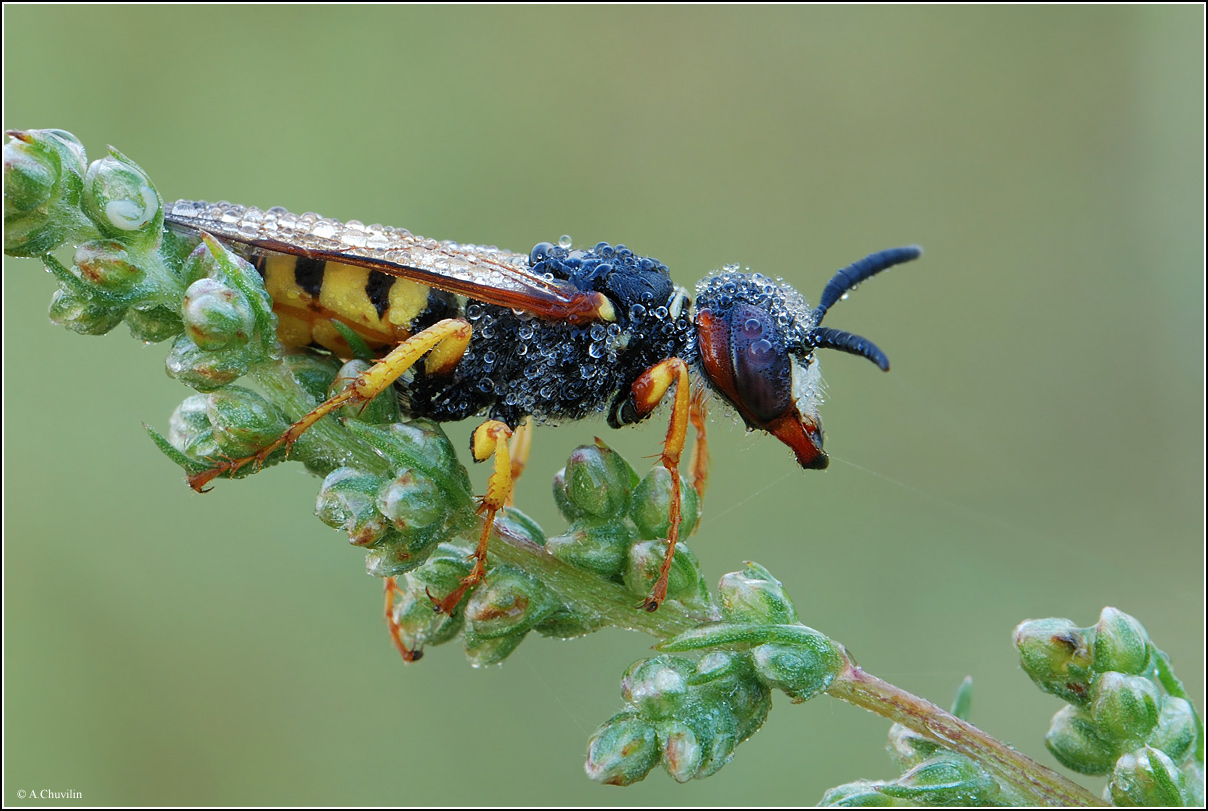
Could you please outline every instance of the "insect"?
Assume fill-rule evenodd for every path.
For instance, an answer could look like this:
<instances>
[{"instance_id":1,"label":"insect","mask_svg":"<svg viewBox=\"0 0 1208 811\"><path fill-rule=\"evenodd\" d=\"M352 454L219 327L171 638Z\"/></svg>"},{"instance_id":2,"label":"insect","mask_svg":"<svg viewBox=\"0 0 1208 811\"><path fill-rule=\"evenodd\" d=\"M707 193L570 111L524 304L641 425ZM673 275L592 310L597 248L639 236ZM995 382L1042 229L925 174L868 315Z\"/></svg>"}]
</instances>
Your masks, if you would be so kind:
<instances>
[{"instance_id":1,"label":"insect","mask_svg":"<svg viewBox=\"0 0 1208 811\"><path fill-rule=\"evenodd\" d=\"M827 467L818 412L821 382L816 349L834 349L864 357L887 372L888 357L868 339L820 325L828 309L859 283L888 268L920 257L919 247L894 248L869 255L834 274L814 309L784 282L729 266L697 283L694 302L659 261L604 242L587 249L572 249L568 239L536 245L528 254L422 238L401 229L218 203L179 201L167 208L166 223L177 230L205 231L243 253L261 274L279 320L278 336L286 346L317 346L347 358L351 349L331 322L340 321L383 355L347 388L294 423L281 437L252 456L221 462L189 480L199 490L215 478L288 447L321 418L344 405L364 403L394 385L404 412L445 422L486 414L470 440L474 461L495 460L480 507L484 518L472 572L435 608L450 614L468 590L484 579L488 542L495 516L507 503L515 477L509 443L529 416L541 421L573 421L604 410L612 428L641 422L668 396L673 404L661 458L672 482L670 527L661 572L643 607L654 612L663 600L680 528L680 461L690 423L704 442L703 391L712 393L731 405L750 429L769 432L789 447L803 469ZM695 487L702 489L706 473L702 454L692 470Z\"/></svg>"}]
</instances>

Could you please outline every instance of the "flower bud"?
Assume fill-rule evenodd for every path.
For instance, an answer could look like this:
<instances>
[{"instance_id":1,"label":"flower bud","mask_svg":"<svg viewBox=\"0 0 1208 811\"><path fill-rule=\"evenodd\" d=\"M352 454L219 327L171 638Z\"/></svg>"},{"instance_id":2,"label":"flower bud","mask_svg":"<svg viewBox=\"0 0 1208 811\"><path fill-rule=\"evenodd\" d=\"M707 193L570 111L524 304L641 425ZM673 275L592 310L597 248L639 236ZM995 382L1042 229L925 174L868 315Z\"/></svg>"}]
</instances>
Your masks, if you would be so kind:
<instances>
[{"instance_id":1,"label":"flower bud","mask_svg":"<svg viewBox=\"0 0 1208 811\"><path fill-rule=\"evenodd\" d=\"M1106 739L1135 744L1147 738L1158 722L1161 700L1156 686L1146 678L1110 671L1099 675L1092 688L1090 712L1100 735Z\"/></svg>"},{"instance_id":2,"label":"flower bud","mask_svg":"<svg viewBox=\"0 0 1208 811\"><path fill-rule=\"evenodd\" d=\"M661 540L639 542L630 548L623 577L626 587L635 595L647 596L659 577L666 553L667 543ZM677 544L671 565L665 599L687 602L699 602L708 599L708 591L695 556L681 539Z\"/></svg>"},{"instance_id":3,"label":"flower bud","mask_svg":"<svg viewBox=\"0 0 1208 811\"><path fill-rule=\"evenodd\" d=\"M71 239L74 230L85 230L87 224L77 209L86 161L82 145L69 133L59 130L31 130L9 133L11 140L4 146L4 253L15 256L38 256L51 252Z\"/></svg>"},{"instance_id":4,"label":"flower bud","mask_svg":"<svg viewBox=\"0 0 1208 811\"><path fill-rule=\"evenodd\" d=\"M702 702L680 717L661 722L656 727L658 736L662 742L662 762L668 773L678 782L707 777L715 773L731 759L738 740L737 726L733 716L723 704Z\"/></svg>"},{"instance_id":5,"label":"flower bud","mask_svg":"<svg viewBox=\"0 0 1208 811\"><path fill-rule=\"evenodd\" d=\"M107 236L141 244L154 244L158 239L163 220L162 204L158 194L145 172L122 154L110 147L110 156L91 163L84 178L82 201L82 209L102 233Z\"/></svg>"},{"instance_id":6,"label":"flower bud","mask_svg":"<svg viewBox=\"0 0 1208 811\"><path fill-rule=\"evenodd\" d=\"M1162 752L1149 746L1124 754L1116 764L1106 790L1116 806L1146 806L1175 807L1185 805L1185 777L1174 762Z\"/></svg>"},{"instance_id":7,"label":"flower bud","mask_svg":"<svg viewBox=\"0 0 1208 811\"><path fill-rule=\"evenodd\" d=\"M134 264L130 255L122 243L110 240L91 240L78 247L74 255L73 273L97 292L117 302L129 294L144 277L144 271Z\"/></svg>"},{"instance_id":8,"label":"flower bud","mask_svg":"<svg viewBox=\"0 0 1208 811\"><path fill-rule=\"evenodd\" d=\"M1066 706L1055 714L1045 740L1046 746L1060 763L1082 774L1094 775L1107 774L1112 770L1119 753L1116 743L1104 739L1098 732L1094 723L1086 712L1073 706Z\"/></svg>"},{"instance_id":9,"label":"flower bud","mask_svg":"<svg viewBox=\"0 0 1208 811\"><path fill-rule=\"evenodd\" d=\"M364 547L371 546L385 539L390 526L388 520L377 508L378 493L382 486L380 477L348 467L342 467L331 472L324 480L317 498L315 513L328 526L347 532L351 544Z\"/></svg>"},{"instance_id":10,"label":"flower bud","mask_svg":"<svg viewBox=\"0 0 1208 811\"><path fill-rule=\"evenodd\" d=\"M641 539L666 539L670 530L671 474L661 465L655 465L633 490L632 504L629 511ZM681 518L679 534L680 539L688 538L695 529L699 516L699 498L694 488L681 476L680 485Z\"/></svg>"},{"instance_id":11,"label":"flower bud","mask_svg":"<svg viewBox=\"0 0 1208 811\"><path fill-rule=\"evenodd\" d=\"M464 617L460 611L451 616L434 611L432 601L422 588L417 589L407 574L400 579L401 593L396 597L391 616L398 629L404 645L411 651L421 651L426 645L439 645L451 641L463 629Z\"/></svg>"},{"instance_id":12,"label":"flower bud","mask_svg":"<svg viewBox=\"0 0 1208 811\"><path fill-rule=\"evenodd\" d=\"M546 542L546 549L557 558L578 568L592 572L604 578L614 578L624 570L633 540L632 531L619 520L600 523L579 522L566 534L549 538Z\"/></svg>"},{"instance_id":13,"label":"flower bud","mask_svg":"<svg viewBox=\"0 0 1208 811\"><path fill-rule=\"evenodd\" d=\"M230 386L208 395L207 414L214 429L214 439L226 455L232 458L241 458L252 454L276 440L289 426L289 420L278 408L253 391L235 386ZM261 466L286 455L282 449Z\"/></svg>"},{"instance_id":14,"label":"flower bud","mask_svg":"<svg viewBox=\"0 0 1208 811\"><path fill-rule=\"evenodd\" d=\"M555 479L555 499L567 520L618 518L629 506L631 492L637 481L636 475L625 460L613 450L597 441L595 445L582 446L573 451L564 470Z\"/></svg>"},{"instance_id":15,"label":"flower bud","mask_svg":"<svg viewBox=\"0 0 1208 811\"><path fill-rule=\"evenodd\" d=\"M1149 745L1162 751L1178 764L1189 754L1197 739L1197 724L1194 710L1189 702L1183 698L1172 696L1165 696L1162 700L1162 705L1157 728L1148 741Z\"/></svg>"},{"instance_id":16,"label":"flower bud","mask_svg":"<svg viewBox=\"0 0 1208 811\"><path fill-rule=\"evenodd\" d=\"M254 314L248 300L238 291L212 278L204 278L195 282L186 290L182 310L183 321L187 334L200 349L208 351L220 350L235 344L246 345L251 338L256 325Z\"/></svg>"},{"instance_id":17,"label":"flower bud","mask_svg":"<svg viewBox=\"0 0 1208 811\"><path fill-rule=\"evenodd\" d=\"M1149 637L1143 626L1133 617L1112 607L1105 607L1101 613L1099 621L1095 626L1094 657L1094 669L1099 672L1114 671L1130 674L1142 674L1149 659Z\"/></svg>"},{"instance_id":18,"label":"flower bud","mask_svg":"<svg viewBox=\"0 0 1208 811\"><path fill-rule=\"evenodd\" d=\"M756 671L762 681L770 687L782 690L796 703L803 702L827 689L845 666L845 660L833 642L823 635L817 634L797 644L769 643L755 647L752 652Z\"/></svg>"},{"instance_id":19,"label":"flower bud","mask_svg":"<svg viewBox=\"0 0 1208 811\"><path fill-rule=\"evenodd\" d=\"M366 570L369 576L383 578L396 576L411 572L426 562L431 552L440 542L442 536L435 532L401 533L391 527L387 527L385 536L366 552Z\"/></svg>"},{"instance_id":20,"label":"flower bud","mask_svg":"<svg viewBox=\"0 0 1208 811\"><path fill-rule=\"evenodd\" d=\"M456 452L441 428L429 420L418 419L384 426L369 425L358 421L345 422L345 428L374 447L397 469L413 469L421 471L431 477L459 507L467 505L472 501L472 488L467 474L457 459Z\"/></svg>"},{"instance_id":21,"label":"flower bud","mask_svg":"<svg viewBox=\"0 0 1208 811\"><path fill-rule=\"evenodd\" d=\"M798 621L794 606L784 590L781 583L759 564L748 562L744 570L723 575L719 585L718 592L723 618L733 622L780 624L793 624Z\"/></svg>"},{"instance_id":22,"label":"flower bud","mask_svg":"<svg viewBox=\"0 0 1208 811\"><path fill-rule=\"evenodd\" d=\"M200 392L211 392L233 382L246 373L250 365L248 355L242 351L216 352L203 350L186 335L181 335L176 340L165 361L165 367L169 376Z\"/></svg>"},{"instance_id":23,"label":"flower bud","mask_svg":"<svg viewBox=\"0 0 1208 811\"><path fill-rule=\"evenodd\" d=\"M48 314L52 322L80 334L91 335L101 335L107 333L120 324L127 311L125 306L114 306L65 288L59 288L52 296Z\"/></svg>"},{"instance_id":24,"label":"flower bud","mask_svg":"<svg viewBox=\"0 0 1208 811\"><path fill-rule=\"evenodd\" d=\"M153 306L145 309L129 308L124 317L132 336L145 343L157 343L180 334L183 329L183 324L178 310L162 306Z\"/></svg>"},{"instance_id":25,"label":"flower bud","mask_svg":"<svg viewBox=\"0 0 1208 811\"><path fill-rule=\"evenodd\" d=\"M771 707L771 691L755 675L750 655L723 651L711 651L699 660L696 671L690 678L690 684L697 689L715 694L730 710L736 720L738 742L744 741L760 728L766 719Z\"/></svg>"},{"instance_id":26,"label":"flower bud","mask_svg":"<svg viewBox=\"0 0 1208 811\"><path fill-rule=\"evenodd\" d=\"M554 614L561 606L556 596L537 579L512 566L496 566L489 572L485 583L477 588L467 604L465 611L467 634L480 639L491 639L506 635L524 634L536 625Z\"/></svg>"},{"instance_id":27,"label":"flower bud","mask_svg":"<svg viewBox=\"0 0 1208 811\"><path fill-rule=\"evenodd\" d=\"M208 461L219 457L222 451L214 437L213 427L208 416L208 396L201 394L194 394L186 398L174 411L170 418L167 438L171 445L186 456L196 461Z\"/></svg>"},{"instance_id":28,"label":"flower bud","mask_svg":"<svg viewBox=\"0 0 1208 811\"><path fill-rule=\"evenodd\" d=\"M1085 704L1089 699L1090 682L1093 677L1092 654L1093 632L1088 639L1087 630L1079 628L1067 619L1028 620L1016 627L1014 634L1014 642L1019 652L1023 669L1042 690L1072 703Z\"/></svg>"},{"instance_id":29,"label":"flower bud","mask_svg":"<svg viewBox=\"0 0 1208 811\"><path fill-rule=\"evenodd\" d=\"M472 563L467 557L468 550L463 547L448 543L439 543L421 565L413 569L408 575L408 580L418 592L425 593L433 603L441 601L461 585L462 580L470 574ZM455 615L462 612L462 602L455 610Z\"/></svg>"},{"instance_id":30,"label":"flower bud","mask_svg":"<svg viewBox=\"0 0 1208 811\"><path fill-rule=\"evenodd\" d=\"M637 661L628 668L623 677L621 686L622 698L633 706L645 718L656 720L673 717L689 699L691 691L690 680L694 670L693 663L685 659L669 656L660 656L654 658Z\"/></svg>"},{"instance_id":31,"label":"flower bud","mask_svg":"<svg viewBox=\"0 0 1208 811\"><path fill-rule=\"evenodd\" d=\"M465 637L465 651L468 660L473 667L478 668L499 664L507 658L521 643L525 636L524 632L492 638L477 637L467 633Z\"/></svg>"},{"instance_id":32,"label":"flower bud","mask_svg":"<svg viewBox=\"0 0 1208 811\"><path fill-rule=\"evenodd\" d=\"M13 138L4 145L4 212L7 219L50 204L52 194L59 179L59 162L57 155L49 154L37 145Z\"/></svg>"},{"instance_id":33,"label":"flower bud","mask_svg":"<svg viewBox=\"0 0 1208 811\"><path fill-rule=\"evenodd\" d=\"M912 768L895 781L882 788L883 793L896 798L909 800L916 804L931 806L952 805L968 806L995 805L1000 793L997 783L986 773L968 758L950 753L935 757Z\"/></svg>"},{"instance_id":34,"label":"flower bud","mask_svg":"<svg viewBox=\"0 0 1208 811\"><path fill-rule=\"evenodd\" d=\"M627 786L644 779L658 761L661 754L653 725L632 713L624 712L613 717L593 733L589 741L585 770L589 778L597 782L612 785Z\"/></svg>"},{"instance_id":35,"label":"flower bud","mask_svg":"<svg viewBox=\"0 0 1208 811\"><path fill-rule=\"evenodd\" d=\"M436 483L421 471L404 470L399 476L383 485L377 494L376 508L402 532L416 532L428 529L441 522L447 508L446 499Z\"/></svg>"},{"instance_id":36,"label":"flower bud","mask_svg":"<svg viewBox=\"0 0 1208 811\"><path fill-rule=\"evenodd\" d=\"M858 781L831 788L825 793L817 805L824 807L887 807L899 805L899 801L881 792L880 789L885 783L866 781Z\"/></svg>"}]
</instances>

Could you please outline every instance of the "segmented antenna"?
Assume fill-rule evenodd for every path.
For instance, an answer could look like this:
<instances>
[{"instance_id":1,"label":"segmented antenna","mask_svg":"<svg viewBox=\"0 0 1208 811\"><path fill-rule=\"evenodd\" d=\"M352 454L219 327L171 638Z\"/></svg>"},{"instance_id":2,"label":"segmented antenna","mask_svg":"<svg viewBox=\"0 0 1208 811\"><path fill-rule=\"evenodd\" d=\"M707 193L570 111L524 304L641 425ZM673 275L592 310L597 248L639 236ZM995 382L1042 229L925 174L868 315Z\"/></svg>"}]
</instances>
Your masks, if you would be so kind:
<instances>
[{"instance_id":1,"label":"segmented antenna","mask_svg":"<svg viewBox=\"0 0 1208 811\"><path fill-rule=\"evenodd\" d=\"M889 371L889 361L887 357L877 346L867 339L849 332L822 327L815 327L806 333L806 342L809 347L834 349L867 358L884 371Z\"/></svg>"},{"instance_id":2,"label":"segmented antenna","mask_svg":"<svg viewBox=\"0 0 1208 811\"><path fill-rule=\"evenodd\" d=\"M907 246L879 251L857 261L838 271L826 285L818 305L813 312L813 323L818 326L830 308L846 294L862 282L888 268L916 259L923 254L919 246ZM884 371L889 371L888 357L874 344L865 338L845 331L816 326L806 333L805 345L811 348L829 348L864 357L871 361Z\"/></svg>"},{"instance_id":3,"label":"segmented antenna","mask_svg":"<svg viewBox=\"0 0 1208 811\"><path fill-rule=\"evenodd\" d=\"M890 267L916 259L922 255L922 249L917 246L907 246L879 251L857 261L838 271L827 284L822 294L818 305L813 312L813 322L819 324L826 313L837 301L863 281Z\"/></svg>"}]
</instances>

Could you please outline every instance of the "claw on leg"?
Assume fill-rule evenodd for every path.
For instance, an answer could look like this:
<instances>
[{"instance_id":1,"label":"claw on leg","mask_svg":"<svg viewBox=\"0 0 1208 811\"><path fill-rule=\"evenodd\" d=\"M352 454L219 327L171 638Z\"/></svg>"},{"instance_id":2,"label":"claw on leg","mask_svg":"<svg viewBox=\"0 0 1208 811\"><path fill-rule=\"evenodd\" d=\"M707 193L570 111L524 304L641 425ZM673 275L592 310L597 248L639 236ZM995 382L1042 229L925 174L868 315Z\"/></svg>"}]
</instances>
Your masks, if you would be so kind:
<instances>
[{"instance_id":1,"label":"claw on leg","mask_svg":"<svg viewBox=\"0 0 1208 811\"><path fill-rule=\"evenodd\" d=\"M665 599L670 570L679 536L681 519L679 462L685 445L688 426L690 422L697 427L698 435L703 437L703 409L699 421L692 419L691 397L687 364L680 358L669 358L647 369L633 384L630 400L634 413L640 418L654 410L674 384L675 390L674 405L660 461L670 475L672 488L667 549L659 576L651 592L641 606L646 611L655 612Z\"/></svg>"},{"instance_id":2,"label":"claw on leg","mask_svg":"<svg viewBox=\"0 0 1208 811\"><path fill-rule=\"evenodd\" d=\"M473 555L475 562L470 574L462 580L458 588L443 599L435 602L435 610L450 615L468 590L483 581L485 576L488 545L496 513L507 504L513 487L513 471L508 440L512 438L513 432L505 423L495 420L489 420L478 427L473 434L471 447L475 462L482 462L494 456L494 468L488 482L486 494L480 499L479 512L483 514L483 524L479 542Z\"/></svg>"},{"instance_id":3,"label":"claw on leg","mask_svg":"<svg viewBox=\"0 0 1208 811\"><path fill-rule=\"evenodd\" d=\"M406 663L417 661L423 656L422 648L410 649L403 641L401 628L394 618L394 602L402 593L397 585L395 576L385 578L385 616L392 642Z\"/></svg>"}]
</instances>

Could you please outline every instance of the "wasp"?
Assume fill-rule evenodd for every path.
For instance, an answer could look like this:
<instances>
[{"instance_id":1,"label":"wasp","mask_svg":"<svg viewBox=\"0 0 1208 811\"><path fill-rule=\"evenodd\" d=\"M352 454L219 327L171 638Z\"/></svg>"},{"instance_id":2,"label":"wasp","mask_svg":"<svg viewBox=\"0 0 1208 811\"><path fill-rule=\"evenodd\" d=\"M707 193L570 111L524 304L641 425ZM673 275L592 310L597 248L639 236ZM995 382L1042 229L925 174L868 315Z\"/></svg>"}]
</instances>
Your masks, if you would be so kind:
<instances>
[{"instance_id":1,"label":"wasp","mask_svg":"<svg viewBox=\"0 0 1208 811\"><path fill-rule=\"evenodd\" d=\"M820 325L829 308L870 276L921 256L918 246L894 248L874 253L836 272L814 308L782 281L727 265L696 284L694 299L672 280L667 266L618 244L573 249L568 239L537 244L528 254L425 238L400 229L221 203L179 201L167 208L166 223L175 229L209 233L243 254L261 274L278 319L278 338L288 347L317 347L347 358L352 350L332 322L341 322L381 356L345 389L302 417L275 441L249 457L223 461L189 479L195 489L292 444L312 425L340 407L365 403L394 386L404 413L441 422L486 415L470 439L474 461L495 460L480 506L484 521L471 572L436 608L450 614L469 589L483 580L489 539L496 514L509 502L530 420L562 423L605 412L611 428L641 422L667 398L673 405L660 459L672 482L670 526L661 574L641 607L654 612L663 601L680 527L680 463L690 424L697 433L692 485L703 494L705 475L703 395L707 391L732 407L750 430L767 431L790 448L803 469L827 467L819 414L821 380L816 350L833 349L866 358L887 372L888 357L867 338Z\"/></svg>"}]
</instances>

